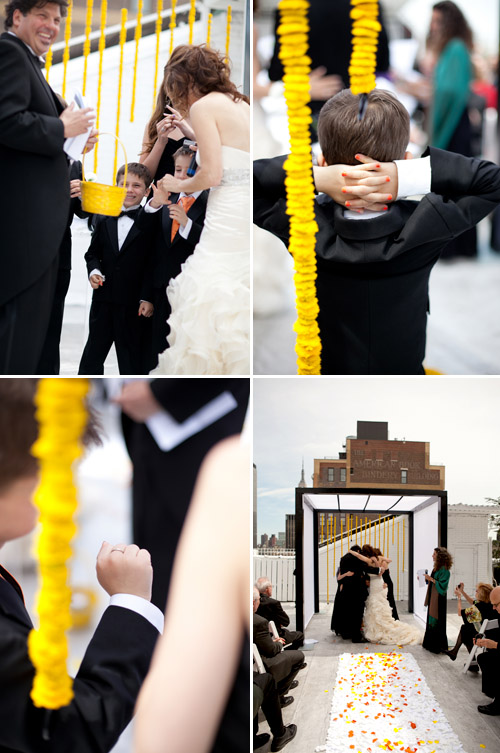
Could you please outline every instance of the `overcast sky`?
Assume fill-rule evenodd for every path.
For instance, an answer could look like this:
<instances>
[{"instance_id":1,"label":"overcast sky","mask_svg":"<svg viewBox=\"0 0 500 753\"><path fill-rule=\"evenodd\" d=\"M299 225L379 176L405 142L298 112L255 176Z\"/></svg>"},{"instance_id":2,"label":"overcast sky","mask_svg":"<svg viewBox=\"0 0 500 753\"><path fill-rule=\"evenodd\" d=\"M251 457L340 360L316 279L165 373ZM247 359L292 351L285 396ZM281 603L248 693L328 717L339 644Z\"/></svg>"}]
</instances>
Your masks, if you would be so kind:
<instances>
[{"instance_id":1,"label":"overcast sky","mask_svg":"<svg viewBox=\"0 0 500 753\"><path fill-rule=\"evenodd\" d=\"M449 504L483 504L486 497L500 497L500 377L330 378L285 378L254 378L254 462L257 467L258 505L258 543L262 533L274 534L285 530L285 513L294 513L295 489L299 481L303 456L306 482L312 486L313 461L315 457L338 456L347 435L356 435L357 420L388 421L389 438L430 442L430 463L445 465L445 484Z\"/></svg>"}]
</instances>

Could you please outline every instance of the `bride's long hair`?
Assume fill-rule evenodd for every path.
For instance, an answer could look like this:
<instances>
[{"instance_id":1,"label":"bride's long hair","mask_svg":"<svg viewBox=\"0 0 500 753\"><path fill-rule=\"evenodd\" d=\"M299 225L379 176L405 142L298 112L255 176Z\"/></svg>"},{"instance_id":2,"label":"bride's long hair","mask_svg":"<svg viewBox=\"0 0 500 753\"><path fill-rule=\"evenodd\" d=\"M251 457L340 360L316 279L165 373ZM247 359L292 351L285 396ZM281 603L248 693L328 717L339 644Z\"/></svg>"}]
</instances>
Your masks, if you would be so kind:
<instances>
[{"instance_id":1,"label":"bride's long hair","mask_svg":"<svg viewBox=\"0 0 500 753\"><path fill-rule=\"evenodd\" d=\"M173 103L174 107L184 115L189 111L189 95L194 92L201 97L213 92L220 92L230 95L235 102L241 100L249 103L248 97L240 92L230 78L230 69L223 56L220 52L203 45L179 45L173 51L165 67L163 84L167 95Z\"/></svg>"}]
</instances>

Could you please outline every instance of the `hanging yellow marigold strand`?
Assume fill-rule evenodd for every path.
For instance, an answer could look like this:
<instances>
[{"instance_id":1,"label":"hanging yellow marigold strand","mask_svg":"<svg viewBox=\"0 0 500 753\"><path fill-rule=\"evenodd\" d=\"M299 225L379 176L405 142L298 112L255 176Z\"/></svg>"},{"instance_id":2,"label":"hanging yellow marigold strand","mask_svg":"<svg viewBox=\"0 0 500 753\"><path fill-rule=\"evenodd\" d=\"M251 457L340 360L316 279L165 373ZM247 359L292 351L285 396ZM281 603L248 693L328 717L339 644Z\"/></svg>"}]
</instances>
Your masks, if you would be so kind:
<instances>
[{"instance_id":1,"label":"hanging yellow marigold strand","mask_svg":"<svg viewBox=\"0 0 500 753\"><path fill-rule=\"evenodd\" d=\"M376 87L375 75L376 71L376 56L378 41L378 35L382 28L378 20L379 9L377 0L351 0L351 7L350 16L353 20L352 27L352 50L349 71L351 92L356 95L370 92Z\"/></svg>"},{"instance_id":2,"label":"hanging yellow marigold strand","mask_svg":"<svg viewBox=\"0 0 500 753\"><path fill-rule=\"evenodd\" d=\"M80 439L87 423L85 400L89 387L88 379L47 378L40 380L35 400L37 418L39 425L39 436L32 448L32 454L39 459L41 476L34 500L40 511L41 532L37 544L41 585L37 605L40 627L30 632L28 640L29 655L35 668L35 675L31 696L35 706L50 709L56 709L69 704L73 697L72 680L68 675L66 665L68 653L66 631L71 625L70 613L71 591L68 580L67 563L72 553L70 543L77 529L72 517L78 507L72 467L83 451Z\"/></svg>"},{"instance_id":3,"label":"hanging yellow marigold strand","mask_svg":"<svg viewBox=\"0 0 500 753\"><path fill-rule=\"evenodd\" d=\"M284 66L284 80L291 150L284 166L286 174L287 212L290 216L290 237L289 250L294 259L297 318L294 329L297 334L296 346L298 373L302 375L321 374L321 343L317 321L319 311L315 282L317 276L316 269L315 238L318 228L315 220L314 203L315 192L312 171L310 127L311 121L309 79L311 60L307 55L309 24L307 14L309 3L305 0L281 0L279 6L281 22L277 29L280 42L279 56Z\"/></svg>"}]
</instances>

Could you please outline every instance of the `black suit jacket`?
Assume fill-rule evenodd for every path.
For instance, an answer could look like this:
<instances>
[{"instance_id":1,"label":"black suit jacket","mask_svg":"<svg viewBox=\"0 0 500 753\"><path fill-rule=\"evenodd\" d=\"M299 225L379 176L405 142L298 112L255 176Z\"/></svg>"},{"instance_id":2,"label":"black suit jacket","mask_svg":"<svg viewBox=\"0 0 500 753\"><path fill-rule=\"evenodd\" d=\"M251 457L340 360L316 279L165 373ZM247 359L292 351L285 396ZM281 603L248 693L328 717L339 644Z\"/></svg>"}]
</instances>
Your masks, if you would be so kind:
<instances>
[{"instance_id":1,"label":"black suit jacket","mask_svg":"<svg viewBox=\"0 0 500 753\"><path fill-rule=\"evenodd\" d=\"M152 284L154 288L161 288L164 294L168 282L180 274L181 266L193 251L199 240L203 227L208 196L208 191L203 191L188 210L187 215L193 222L187 239L183 238L178 230L172 242L171 237L172 223L167 206L154 213L143 212L138 220L141 226L153 233L153 241L154 251L151 258L149 271L152 278ZM171 194L171 203L177 203L179 194Z\"/></svg>"},{"instance_id":2,"label":"black suit jacket","mask_svg":"<svg viewBox=\"0 0 500 753\"><path fill-rule=\"evenodd\" d=\"M71 198L70 200L67 224L61 244L59 255L59 269L71 270L71 257L72 245L71 226L75 213L80 219L88 218L90 215L82 209L81 198ZM73 161L69 168L69 180L82 180L82 169L80 161Z\"/></svg>"},{"instance_id":3,"label":"black suit jacket","mask_svg":"<svg viewBox=\"0 0 500 753\"><path fill-rule=\"evenodd\" d=\"M0 220L3 231L2 274L0 284L0 306L33 284L49 267L57 255L67 222L70 197L67 160L63 151L64 127L59 117L62 107L44 78L37 61L22 41L8 33L0 35L0 163L4 178L0 183Z\"/></svg>"},{"instance_id":4,"label":"black suit jacket","mask_svg":"<svg viewBox=\"0 0 500 753\"><path fill-rule=\"evenodd\" d=\"M118 248L117 217L104 217L97 222L90 245L85 257L89 274L95 269L99 269L106 278L103 285L93 291L93 301L124 304L139 304L140 299L152 301L152 292L145 277L151 254L151 235L141 227L138 214L120 250Z\"/></svg>"},{"instance_id":5,"label":"black suit jacket","mask_svg":"<svg viewBox=\"0 0 500 753\"><path fill-rule=\"evenodd\" d=\"M228 389L234 397L238 405L227 414L167 452L160 450L145 424L134 422L124 414L122 418L124 437L134 467L133 486L133 521L134 543L150 551L155 574L152 600L159 608L164 608L176 548L201 464L206 455L215 444L228 437L241 432L249 400L249 380L245 378L217 378L207 379L166 377L153 380L151 386L153 394L162 407L177 421L182 423L210 401Z\"/></svg>"},{"instance_id":6,"label":"black suit jacket","mask_svg":"<svg viewBox=\"0 0 500 753\"><path fill-rule=\"evenodd\" d=\"M273 621L280 635L283 633L282 628L287 627L290 623L289 617L283 609L280 601L266 595L261 595L259 606L257 610L257 614L269 621Z\"/></svg>"},{"instance_id":7,"label":"black suit jacket","mask_svg":"<svg viewBox=\"0 0 500 753\"><path fill-rule=\"evenodd\" d=\"M315 211L319 230L316 237L316 254L318 266L317 290L320 312L318 319L322 343L322 374L421 374L425 348L429 274L446 243L477 223L497 206L500 200L500 170L495 164L465 157L430 147L429 151L432 169L431 192L419 202L406 200L395 202L383 216L361 221L345 219L342 207L324 194L317 197ZM289 221L287 216L283 164L285 157L254 162L254 222L277 236L288 246L289 238Z\"/></svg>"},{"instance_id":8,"label":"black suit jacket","mask_svg":"<svg viewBox=\"0 0 500 753\"><path fill-rule=\"evenodd\" d=\"M367 573L378 574L380 568L369 566L352 554L348 553L340 559L339 568L341 574L351 571L355 574L344 578L339 582L344 585L345 593L360 592L366 596L368 591L366 584Z\"/></svg>"},{"instance_id":9,"label":"black suit jacket","mask_svg":"<svg viewBox=\"0 0 500 753\"><path fill-rule=\"evenodd\" d=\"M77 753L104 753L110 750L131 718L137 696L148 669L158 632L147 620L131 610L113 606L106 609L88 647L74 682L74 698L69 705L49 714L45 710L35 708L30 698L34 672L27 650L27 640L32 624L21 598L9 582L0 578L0 707L2 711L2 723L0 727L0 750L4 753ZM50 740L43 739L42 733L47 725Z\"/></svg>"}]
</instances>

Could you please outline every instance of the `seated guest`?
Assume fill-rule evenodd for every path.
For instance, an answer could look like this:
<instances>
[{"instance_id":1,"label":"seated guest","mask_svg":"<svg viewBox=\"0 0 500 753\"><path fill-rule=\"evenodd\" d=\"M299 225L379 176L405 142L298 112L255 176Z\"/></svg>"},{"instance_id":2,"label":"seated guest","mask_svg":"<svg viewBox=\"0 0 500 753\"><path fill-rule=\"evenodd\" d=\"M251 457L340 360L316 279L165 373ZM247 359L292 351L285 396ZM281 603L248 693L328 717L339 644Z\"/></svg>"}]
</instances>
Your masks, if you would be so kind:
<instances>
[{"instance_id":1,"label":"seated guest","mask_svg":"<svg viewBox=\"0 0 500 753\"><path fill-rule=\"evenodd\" d=\"M290 619L282 607L280 601L272 598L272 584L267 577L259 577L255 584L260 594L260 604L256 613L268 620L274 622L280 637L284 638L286 644L291 644L288 648L293 650L299 648L303 645L304 639L304 634L300 631L291 631L286 628L290 623Z\"/></svg>"},{"instance_id":2,"label":"seated guest","mask_svg":"<svg viewBox=\"0 0 500 753\"><path fill-rule=\"evenodd\" d=\"M500 641L500 628L491 631L487 631L490 637L475 638L474 643L478 646L486 648L486 651L478 656L478 660L482 673L482 677L483 693L494 699L492 704L478 706L478 712L489 715L500 715L500 653L498 649ZM496 586L490 593L490 603L497 614L500 614L500 586Z\"/></svg>"},{"instance_id":3,"label":"seated guest","mask_svg":"<svg viewBox=\"0 0 500 753\"><path fill-rule=\"evenodd\" d=\"M253 713L254 717L254 727L253 750L262 747L269 741L269 736L266 732L258 736L258 711L260 706L268 722L273 738L270 751L279 751L295 737L297 729L296 724L284 725L282 715L280 702L275 679L268 673L259 674L254 672L253 677L254 703Z\"/></svg>"},{"instance_id":4,"label":"seated guest","mask_svg":"<svg viewBox=\"0 0 500 753\"><path fill-rule=\"evenodd\" d=\"M475 596L474 600L464 591L463 582L455 589L455 594L458 598L458 615L462 617L463 622L454 648L445 652L454 662L462 644L466 645L469 654L473 647L473 640L477 632L473 624L477 622L481 623L486 619L490 620L495 619L496 615L489 598L493 588L490 584L479 582L476 587ZM471 606L462 609L462 596ZM476 664L469 667L469 671L478 671Z\"/></svg>"},{"instance_id":5,"label":"seated guest","mask_svg":"<svg viewBox=\"0 0 500 753\"><path fill-rule=\"evenodd\" d=\"M291 704L294 700L292 696L286 696L287 691L299 685L295 678L299 670L305 667L303 652L298 650L282 651L285 642L284 638L273 638L270 634L268 621L256 613L260 602L260 594L257 588L253 588L253 641L258 649L265 667L273 676L276 681L281 707Z\"/></svg>"},{"instance_id":6,"label":"seated guest","mask_svg":"<svg viewBox=\"0 0 500 753\"><path fill-rule=\"evenodd\" d=\"M98 581L112 598L90 642L74 681L74 698L69 704L52 712L34 706L31 695L35 670L28 654L28 637L33 627L19 584L9 572L0 566L0 749L4 753L38 753L45 751L52 753L89 753L105 753L113 747L132 716L137 696L148 669L152 653L163 623L162 613L151 602L152 567L148 553L135 546L113 546L104 542L97 559ZM27 379L2 379L0 385L0 545L29 533L36 526L37 512L32 502L32 496L38 482L38 464L29 451L38 434L33 401L37 380ZM85 444L96 438L95 423L92 419L86 433Z\"/></svg>"}]
</instances>

